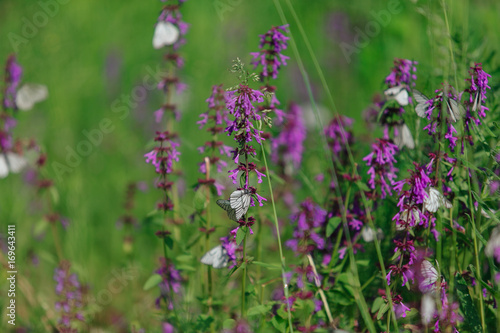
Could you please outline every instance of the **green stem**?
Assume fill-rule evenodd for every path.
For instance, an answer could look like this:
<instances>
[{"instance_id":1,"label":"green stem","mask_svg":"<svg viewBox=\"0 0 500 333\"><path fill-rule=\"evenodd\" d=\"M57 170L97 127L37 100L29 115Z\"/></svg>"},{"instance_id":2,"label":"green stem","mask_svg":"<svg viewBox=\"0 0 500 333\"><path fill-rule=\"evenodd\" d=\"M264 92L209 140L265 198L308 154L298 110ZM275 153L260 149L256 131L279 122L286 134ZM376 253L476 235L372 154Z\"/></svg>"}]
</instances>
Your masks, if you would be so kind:
<instances>
[{"instance_id":1,"label":"green stem","mask_svg":"<svg viewBox=\"0 0 500 333\"><path fill-rule=\"evenodd\" d=\"M356 294L356 299L362 315L365 322L371 332L376 332L375 327L367 307L363 294L359 292L360 283L349 234L348 233L346 216L345 212L348 206L342 204L342 195L339 186L334 187L341 204L340 207L343 209L342 220L349 246L351 270L355 276L355 284L358 289ZM302 75L308 93L322 140L327 155L330 159L333 162L333 157L331 151L329 151L324 132L322 130L322 123L317 109L309 80L297 46L291 32L290 33L290 43L297 60L298 65ZM315 66L317 72L334 111L337 116L338 112L331 93L329 89L324 75L310 44L309 40L297 15L290 1L286 0L287 5L298 27ZM346 147L350 162L354 170L356 170L356 164L352 155L343 127L341 125L341 135ZM275 5L282 20L283 24L288 24L279 0L274 0ZM368 203L364 197L363 203L366 209L368 209ZM335 169L333 173L335 183L339 184L336 178ZM332 163L334 170L336 165ZM391 303L391 312L393 310Z\"/></svg>"},{"instance_id":2,"label":"green stem","mask_svg":"<svg viewBox=\"0 0 500 333\"><path fill-rule=\"evenodd\" d=\"M479 298L481 321L482 329L483 333L486 332L485 314L484 303L483 295L481 289L481 267L479 259L479 255L476 232L479 230L476 227L474 212L474 205L472 192L471 187L471 180L469 176L470 169L467 166L465 176L467 180L468 186L469 205L470 213L470 219L472 226L472 232L474 252L474 256L477 275L478 283L476 283L476 293ZM468 148L464 149L465 158L470 164L471 162L468 157Z\"/></svg>"},{"instance_id":3,"label":"green stem","mask_svg":"<svg viewBox=\"0 0 500 333\"><path fill-rule=\"evenodd\" d=\"M276 208L273 191L272 185L271 183L269 170L267 162L266 153L263 146L262 140L260 140L260 145L262 153L264 163L266 170L266 176L268 183L269 190L271 199L271 203L273 210L274 223L275 225L278 243L279 252L281 264L282 279L283 283L284 294L286 299L288 319L290 332L293 333L293 327L291 315L291 311L290 306L288 301L289 297L289 292L285 274L286 268L285 258L283 254L280 232L279 225Z\"/></svg>"},{"instance_id":4,"label":"green stem","mask_svg":"<svg viewBox=\"0 0 500 333\"><path fill-rule=\"evenodd\" d=\"M246 317L246 312L245 308L246 308L245 304L246 298L246 276L247 272L246 251L246 243L247 239L248 227L244 227L245 229L245 235L243 241L243 260L242 264L244 265L242 280L241 291L241 317L244 318Z\"/></svg>"}]
</instances>

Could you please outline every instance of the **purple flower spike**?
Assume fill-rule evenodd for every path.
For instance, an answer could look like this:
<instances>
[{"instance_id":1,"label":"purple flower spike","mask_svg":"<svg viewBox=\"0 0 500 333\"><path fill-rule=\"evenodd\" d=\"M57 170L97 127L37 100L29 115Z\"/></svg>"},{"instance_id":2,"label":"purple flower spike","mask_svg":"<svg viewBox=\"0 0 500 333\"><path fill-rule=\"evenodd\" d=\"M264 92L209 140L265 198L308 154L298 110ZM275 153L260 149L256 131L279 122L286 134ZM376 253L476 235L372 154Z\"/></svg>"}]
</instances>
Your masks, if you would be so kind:
<instances>
[{"instance_id":1,"label":"purple flower spike","mask_svg":"<svg viewBox=\"0 0 500 333\"><path fill-rule=\"evenodd\" d=\"M392 191L391 189L394 184L394 180L397 176L396 174L398 170L394 165L397 160L393 157L397 154L398 150L396 145L387 140L377 139L377 142L372 145L373 151L363 159L369 167L368 173L371 177L367 184L374 190L378 184L379 185L382 193L382 198L384 198L388 195L392 195Z\"/></svg>"},{"instance_id":2,"label":"purple flower spike","mask_svg":"<svg viewBox=\"0 0 500 333\"><path fill-rule=\"evenodd\" d=\"M265 34L261 36L259 48L262 49L258 52L251 53L253 58L252 63L256 69L258 66L262 66L261 77L271 77L276 80L280 67L286 65L286 61L290 58L281 53L287 48L289 37L286 36L288 25L273 27Z\"/></svg>"},{"instance_id":3,"label":"purple flower spike","mask_svg":"<svg viewBox=\"0 0 500 333\"><path fill-rule=\"evenodd\" d=\"M295 104L291 104L288 112L286 115L286 121L282 130L278 136L271 140L272 152L271 158L274 163L281 163L285 165L285 171L287 166L293 167L296 171L300 166L304 149L303 145L306 138L306 129L303 117L302 110Z\"/></svg>"},{"instance_id":4,"label":"purple flower spike","mask_svg":"<svg viewBox=\"0 0 500 333\"><path fill-rule=\"evenodd\" d=\"M22 73L22 68L17 62L15 55L10 55L7 61L5 72L6 75L5 80L5 91L4 95L3 104L4 108L16 109L16 102L17 89L19 85L21 79Z\"/></svg>"},{"instance_id":5,"label":"purple flower spike","mask_svg":"<svg viewBox=\"0 0 500 333\"><path fill-rule=\"evenodd\" d=\"M385 82L389 87L393 87L401 85L404 85L408 87L413 87L417 78L416 73L416 68L417 62L405 59L396 58L394 61L394 66L390 74L386 77Z\"/></svg>"}]
</instances>

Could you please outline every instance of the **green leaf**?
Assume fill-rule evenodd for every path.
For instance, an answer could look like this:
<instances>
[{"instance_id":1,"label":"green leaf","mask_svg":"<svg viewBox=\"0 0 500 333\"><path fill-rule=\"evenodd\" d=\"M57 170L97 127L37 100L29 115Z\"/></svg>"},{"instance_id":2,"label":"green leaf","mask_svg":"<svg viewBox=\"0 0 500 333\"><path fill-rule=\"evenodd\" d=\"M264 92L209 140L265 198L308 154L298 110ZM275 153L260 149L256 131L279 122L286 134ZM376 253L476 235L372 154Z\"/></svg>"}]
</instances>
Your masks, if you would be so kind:
<instances>
[{"instance_id":1,"label":"green leaf","mask_svg":"<svg viewBox=\"0 0 500 333\"><path fill-rule=\"evenodd\" d=\"M210 327L210 325L214 322L214 318L210 316L206 315L199 315L197 319L196 326L197 331L204 332L209 331Z\"/></svg>"},{"instance_id":2,"label":"green leaf","mask_svg":"<svg viewBox=\"0 0 500 333\"><path fill-rule=\"evenodd\" d=\"M390 308L389 303L386 303L382 306L381 306L377 314L377 320L380 320L383 316L389 309Z\"/></svg>"},{"instance_id":3,"label":"green leaf","mask_svg":"<svg viewBox=\"0 0 500 333\"><path fill-rule=\"evenodd\" d=\"M50 187L49 191L52 198L53 204L56 205L59 203L59 198L60 200L59 194L57 190L53 185L52 187Z\"/></svg>"},{"instance_id":4,"label":"green leaf","mask_svg":"<svg viewBox=\"0 0 500 333\"><path fill-rule=\"evenodd\" d=\"M236 236L236 242L238 246L241 244L245 237L246 233L246 231L247 227L239 227Z\"/></svg>"},{"instance_id":5,"label":"green leaf","mask_svg":"<svg viewBox=\"0 0 500 333\"><path fill-rule=\"evenodd\" d=\"M234 319L227 319L225 320L224 320L223 324L223 328L226 329L233 329L235 327L236 323Z\"/></svg>"},{"instance_id":6,"label":"green leaf","mask_svg":"<svg viewBox=\"0 0 500 333\"><path fill-rule=\"evenodd\" d=\"M364 182L358 181L357 180L356 184L360 190L364 191L365 192L369 192L371 191L367 185Z\"/></svg>"},{"instance_id":7,"label":"green leaf","mask_svg":"<svg viewBox=\"0 0 500 333\"><path fill-rule=\"evenodd\" d=\"M197 190L195 193L193 200L193 204L196 211L200 212L204 210L207 206L207 196L204 190Z\"/></svg>"},{"instance_id":8,"label":"green leaf","mask_svg":"<svg viewBox=\"0 0 500 333\"><path fill-rule=\"evenodd\" d=\"M180 262L189 262L193 260L194 259L193 255L189 254L187 255L180 255L176 257L176 260Z\"/></svg>"},{"instance_id":9,"label":"green leaf","mask_svg":"<svg viewBox=\"0 0 500 333\"><path fill-rule=\"evenodd\" d=\"M49 225L48 221L44 219L41 219L35 223L35 226L33 232L34 236L37 238L43 234Z\"/></svg>"},{"instance_id":10,"label":"green leaf","mask_svg":"<svg viewBox=\"0 0 500 333\"><path fill-rule=\"evenodd\" d=\"M358 266L368 267L367 266L369 265L370 261L368 260L357 260L356 262Z\"/></svg>"},{"instance_id":11,"label":"green leaf","mask_svg":"<svg viewBox=\"0 0 500 333\"><path fill-rule=\"evenodd\" d=\"M329 219L326 230L326 236L328 237L332 236L331 235L337 228L341 222L341 217L336 216Z\"/></svg>"},{"instance_id":12,"label":"green leaf","mask_svg":"<svg viewBox=\"0 0 500 333\"><path fill-rule=\"evenodd\" d=\"M286 325L286 320L278 316L274 316L271 321L271 323L275 329L279 332L285 332L287 324Z\"/></svg>"},{"instance_id":13,"label":"green leaf","mask_svg":"<svg viewBox=\"0 0 500 333\"><path fill-rule=\"evenodd\" d=\"M384 302L383 298L381 297L377 297L373 303L372 307L371 312L374 313L379 310L382 305Z\"/></svg>"},{"instance_id":14,"label":"green leaf","mask_svg":"<svg viewBox=\"0 0 500 333\"><path fill-rule=\"evenodd\" d=\"M470 332L478 333L482 332L482 328L478 314L477 310L471 297L469 291L468 287L466 282L460 273L455 273L456 285L456 290L458 298L460 302L460 307L464 315L464 321L465 325L469 328Z\"/></svg>"},{"instance_id":15,"label":"green leaf","mask_svg":"<svg viewBox=\"0 0 500 333\"><path fill-rule=\"evenodd\" d=\"M259 305L252 307L247 310L247 316L262 315L263 315L269 312L271 308L271 306L267 305Z\"/></svg>"},{"instance_id":16,"label":"green leaf","mask_svg":"<svg viewBox=\"0 0 500 333\"><path fill-rule=\"evenodd\" d=\"M176 267L178 270L185 271L190 271L194 272L198 270L197 269L189 265L179 265Z\"/></svg>"},{"instance_id":17,"label":"green leaf","mask_svg":"<svg viewBox=\"0 0 500 333\"><path fill-rule=\"evenodd\" d=\"M171 250L172 250L173 246L173 239L168 235L164 237L164 241L166 246Z\"/></svg>"},{"instance_id":18,"label":"green leaf","mask_svg":"<svg viewBox=\"0 0 500 333\"><path fill-rule=\"evenodd\" d=\"M150 276L144 285L143 290L147 291L148 290L158 285L163 280L161 275L157 274L152 274L154 275Z\"/></svg>"},{"instance_id":19,"label":"green leaf","mask_svg":"<svg viewBox=\"0 0 500 333\"><path fill-rule=\"evenodd\" d=\"M281 269L281 268L280 264L273 264L256 261L253 261L252 263L265 268L270 269Z\"/></svg>"}]
</instances>

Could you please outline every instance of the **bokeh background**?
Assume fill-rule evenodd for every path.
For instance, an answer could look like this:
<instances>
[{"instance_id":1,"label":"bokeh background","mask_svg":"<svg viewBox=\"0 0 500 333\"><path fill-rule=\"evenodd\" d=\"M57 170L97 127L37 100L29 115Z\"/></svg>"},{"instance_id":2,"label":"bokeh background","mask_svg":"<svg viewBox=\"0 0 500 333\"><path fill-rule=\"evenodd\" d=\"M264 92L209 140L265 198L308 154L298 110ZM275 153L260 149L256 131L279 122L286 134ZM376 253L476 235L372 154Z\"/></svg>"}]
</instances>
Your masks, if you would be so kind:
<instances>
[{"instance_id":1,"label":"bokeh background","mask_svg":"<svg viewBox=\"0 0 500 333\"><path fill-rule=\"evenodd\" d=\"M146 182L148 190L138 193L134 213L141 220L153 209L159 193L151 187L155 175L150 165L146 165L143 157L154 134L153 114L162 102L162 93L153 89L123 120L111 110L113 103L142 83L150 68L155 69L162 61L163 50L153 50L151 42L156 20L163 3L159 1L67 0L63 4L56 1L0 0L0 61L4 62L14 50L24 70L23 82L45 83L49 90L49 98L29 112L20 114L16 136L34 137L48 154L48 176L55 178L59 197L56 209L70 220L67 230L59 229L64 254L81 279L94 293L106 288L113 270L134 263L140 272L122 292L115 295L95 321L106 331L119 331L118 326L136 322L142 327L154 326L154 315L150 313L156 292L142 292L143 283L156 267L161 248L154 234L158 227L144 222L135 230L133 255L127 255L123 249L123 230L116 227L116 222L123 213L126 185L131 182ZM427 92L430 83L437 84L450 69L447 31L440 1L304 1L294 0L293 3L332 92L338 112L355 119L355 133L369 136L363 123L362 112L382 89L384 77L389 73L394 57L419 61L417 87ZM190 25L186 44L180 50L186 64L180 75L189 88L180 99L182 118L174 127L182 135L181 164L184 174L183 217L188 218L194 195L192 186L198 178L197 167L200 156L195 148L208 139L208 134L200 132L195 124L200 113L206 110L205 100L210 94L212 85L222 83L227 87L237 82L228 70L232 60L239 56L246 64L250 61L249 53L258 50L259 35L282 22L272 1L188 0L182 8L184 19ZM42 204L20 175L0 180L0 232L5 232L7 224L17 224L17 260L19 271L31 284L31 296L18 292L18 324L35 325L44 312L53 313L54 293L53 271L58 263L51 233L36 227L43 218ZM448 19L452 37L461 44L454 44L460 83L469 64L459 56L468 53L479 63L487 56L493 64L500 64L495 52L500 44L500 2L492 1L448 1ZM111 119L114 130L103 137L103 141L69 173L58 179L51 165L65 161L68 147L74 149L85 137L83 132L97 128L104 117ZM309 101L293 52L291 48L285 53L292 58L277 82L279 99L285 103L293 100L307 108ZM327 99L297 26L286 8L286 14L310 79L317 103L324 109L323 120L328 121L334 112ZM387 9L391 2L399 6L401 12L390 16L390 21L348 60L343 52L341 42L353 45L358 31L365 31L366 24L375 20L373 14ZM32 17L42 10L40 3L57 3L54 15L38 28ZM34 23L36 32L16 48L12 43L12 33L22 37L27 22ZM317 130L310 129L310 141L319 140ZM2 316L0 330L7 329L6 319ZM3 272L0 294L5 299ZM298 197L309 195L306 188ZM221 228L219 234L224 234L227 228Z\"/></svg>"}]
</instances>

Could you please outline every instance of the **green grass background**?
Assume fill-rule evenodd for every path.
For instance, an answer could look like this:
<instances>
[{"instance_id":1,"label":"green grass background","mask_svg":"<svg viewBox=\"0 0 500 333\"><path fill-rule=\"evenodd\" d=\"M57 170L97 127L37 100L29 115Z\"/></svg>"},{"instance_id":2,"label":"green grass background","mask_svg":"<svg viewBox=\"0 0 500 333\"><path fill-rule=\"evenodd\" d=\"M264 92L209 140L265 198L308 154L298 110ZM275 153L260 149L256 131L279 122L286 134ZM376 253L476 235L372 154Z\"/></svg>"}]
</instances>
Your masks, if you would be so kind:
<instances>
[{"instance_id":1,"label":"green grass background","mask_svg":"<svg viewBox=\"0 0 500 333\"><path fill-rule=\"evenodd\" d=\"M75 148L84 137L83 131L96 128L103 118L111 119L115 129L104 137L102 143L71 172L55 183L61 198L55 209L71 221L67 231L59 230L64 252L83 281L95 292L105 288L113 269L127 265L131 260L140 267L140 276L106 307L106 316L122 313L128 322L138 321L144 328L151 324L149 310L156 291L141 292L143 283L155 268L161 247L153 234L157 227L145 225L137 231L133 259L127 258L122 249L123 231L116 228L115 223L122 213L126 184L131 181L146 181L150 184L148 193L138 193L135 211L140 218L152 210L159 195L151 186L154 175L151 165L146 165L142 156L153 135L151 128L152 113L162 102L160 91L150 91L146 100L121 121L111 110L112 103L123 94L128 94L143 80L148 66L154 68L161 62L163 51L153 49L151 43L154 25L162 3L158 1L71 0L59 5L57 13L17 52L18 60L24 69L23 81L48 85L50 98L30 112L20 114L16 136L35 138L48 154L48 175L55 178L52 162L65 162L67 147ZM355 132L364 133L361 112L369 105L374 94L381 91L383 79L389 72L395 57L419 60L417 87L426 91L428 83L439 83L439 65L448 42L438 19L420 14L418 8L427 8L442 20L443 13L436 1L400 1L402 10L348 63L339 46L339 35L344 34L350 44L357 27L362 30L373 18L371 11L387 10L387 1L300 1L293 2L331 89L338 111L356 120ZM182 201L188 207L192 206L193 192L191 187L198 177L197 167L200 157L196 150L209 136L200 133L195 123L200 113L206 110L206 100L213 84L224 83L227 87L237 81L228 71L232 59L239 57L246 63L250 61L249 52L257 51L259 35L281 22L272 1L219 1L230 6L221 20L216 11L217 2L188 0L183 7L184 20L190 24L187 43L180 51L187 63L181 75L189 87L181 102L182 120L174 127L182 136L181 163L186 179L186 193ZM52 275L57 262L52 237L48 229L42 240L33 240L33 228L43 215L38 206L43 205L23 182L19 175L0 180L0 232L5 232L7 224L17 224L17 261L20 273L31 282L39 308L26 306L25 296L19 293L18 323L35 325L42 310L53 308L54 297ZM497 49L500 44L499 3L492 0L475 2L453 1L448 10L452 34L462 36L468 43L470 53L477 46L477 62L484 52ZM1 0L0 5L0 61L4 62L13 49L9 39L11 32L21 36L25 17L29 22L41 8L38 1L18 0ZM291 59L277 81L279 99L284 103L291 101L309 104L293 52L290 48L285 52ZM285 10L312 83L317 102L330 110L324 121L333 114L300 34L289 13ZM33 267L28 260L28 251L33 251L42 258L39 267ZM112 79L106 74L109 60L115 58L116 74ZM99 318L100 325L114 332L111 318ZM0 296L5 294L5 285L2 277ZM459 62L459 68L462 72L469 64ZM3 314L0 329L7 328ZM310 131L312 141L318 134ZM305 190L299 197L311 195ZM287 211L280 215L286 221ZM335 24L343 31L334 30Z\"/></svg>"}]
</instances>

